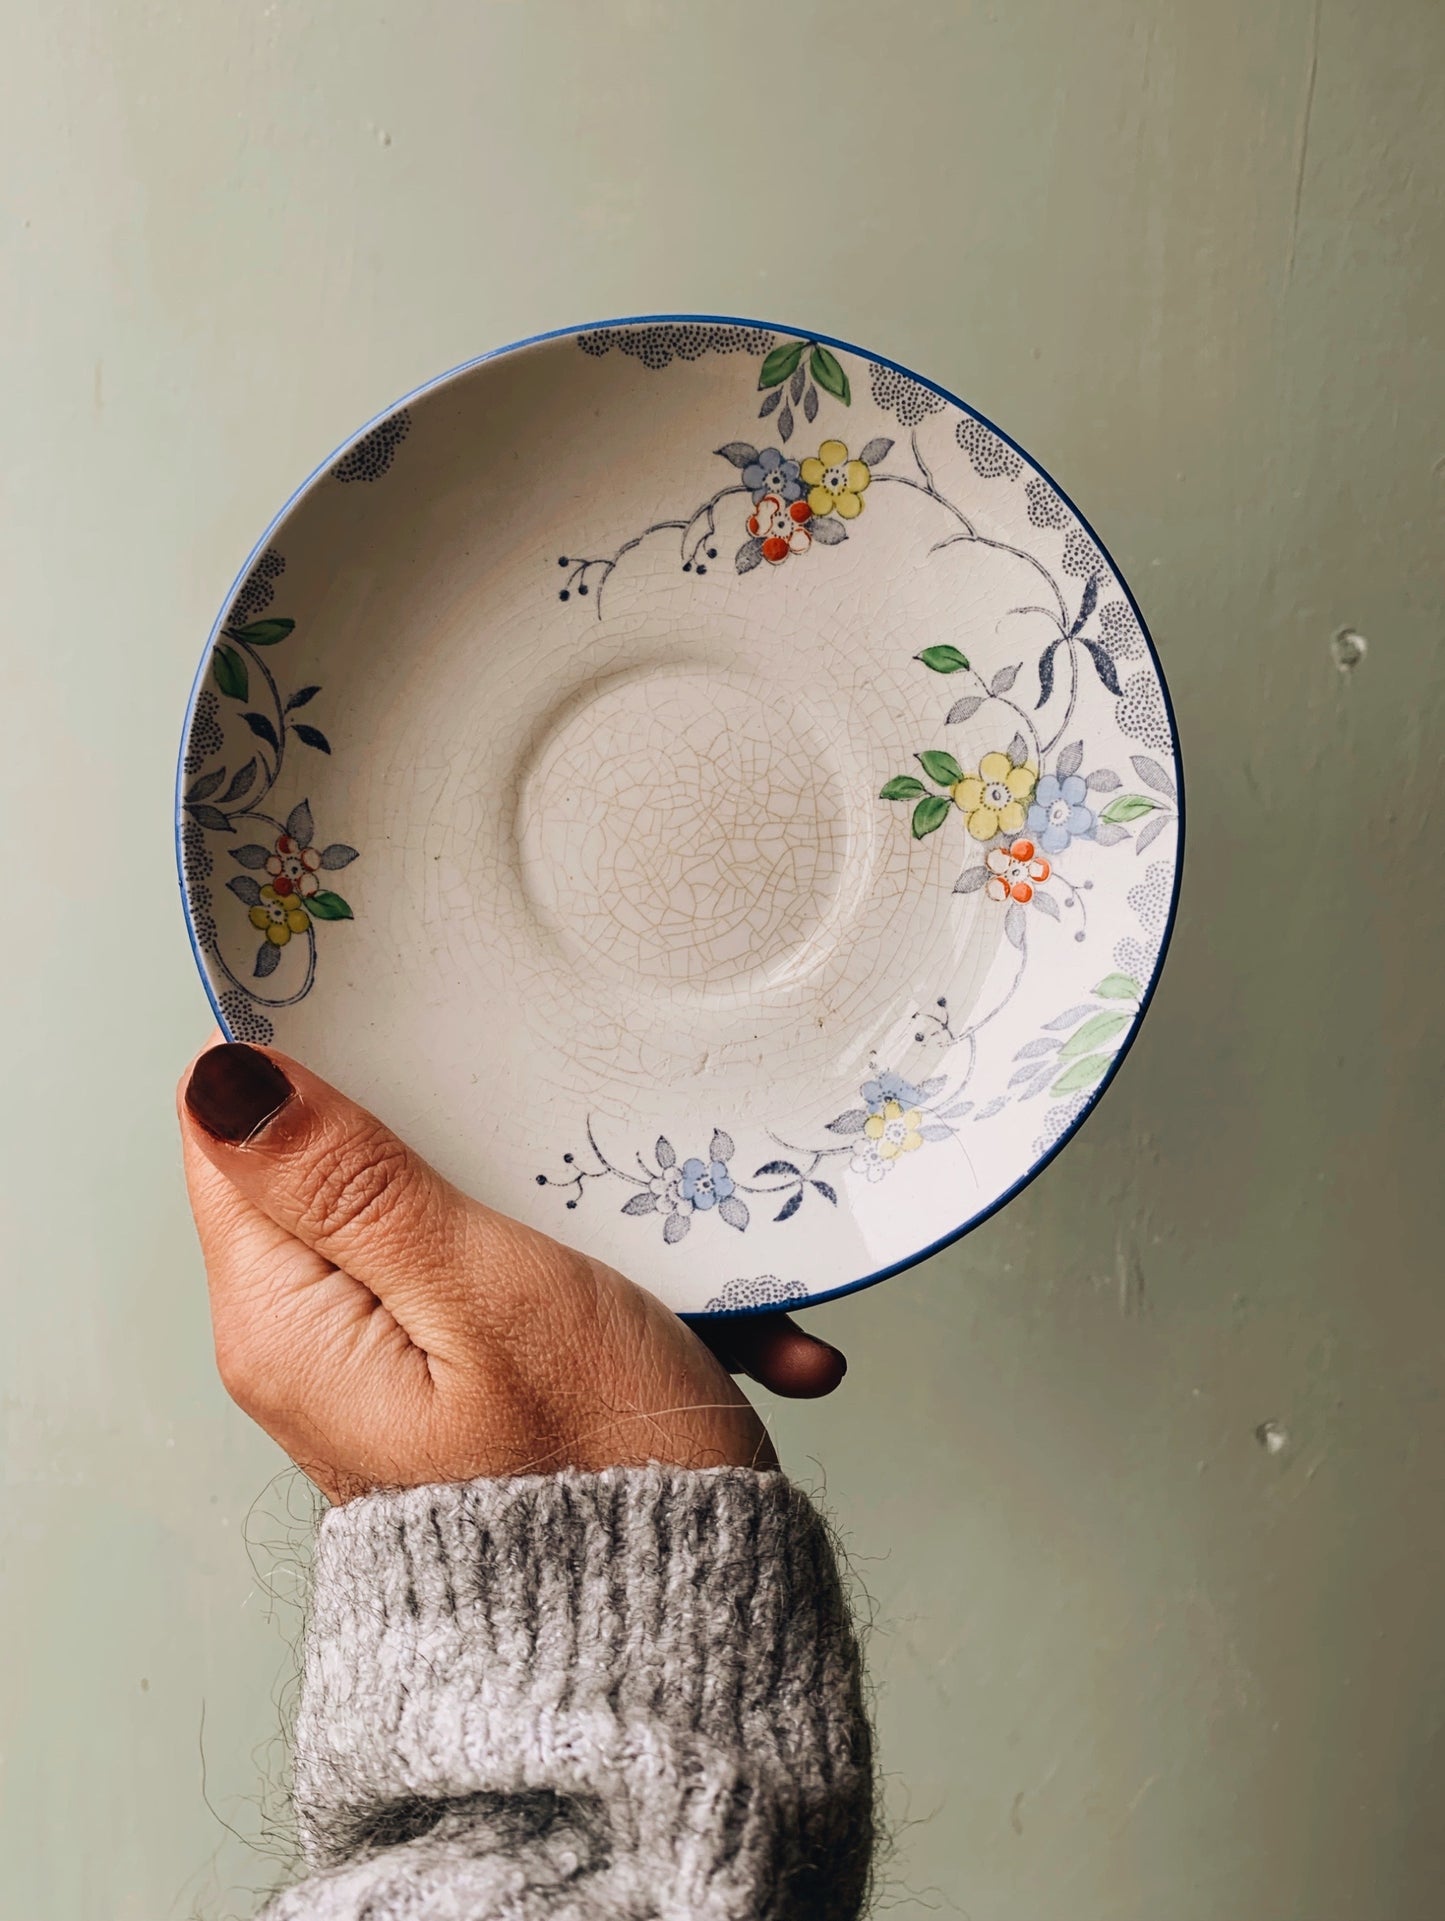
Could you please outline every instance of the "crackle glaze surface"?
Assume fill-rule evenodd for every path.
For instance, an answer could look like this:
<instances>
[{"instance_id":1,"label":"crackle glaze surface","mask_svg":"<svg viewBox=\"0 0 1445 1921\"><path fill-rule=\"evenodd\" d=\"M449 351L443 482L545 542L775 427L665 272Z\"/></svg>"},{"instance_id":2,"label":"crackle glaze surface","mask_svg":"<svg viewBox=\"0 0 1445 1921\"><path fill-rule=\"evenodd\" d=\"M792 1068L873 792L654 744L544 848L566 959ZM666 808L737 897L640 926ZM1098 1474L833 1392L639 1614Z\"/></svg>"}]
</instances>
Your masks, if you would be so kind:
<instances>
[{"instance_id":1,"label":"crackle glaze surface","mask_svg":"<svg viewBox=\"0 0 1445 1921\"><path fill-rule=\"evenodd\" d=\"M659 320L555 336L461 370L364 433L281 514L218 624L187 721L179 811L183 882L194 942L221 1020L233 1037L276 1041L384 1112L451 1176L492 1203L616 1263L682 1311L724 1311L827 1295L904 1265L989 1212L1047 1158L1097 1096L1136 1025L1161 960L1175 894L1181 795L1168 703L1134 605L1103 551L1053 485L1009 441L927 384L832 341L749 324Z\"/></svg>"}]
</instances>

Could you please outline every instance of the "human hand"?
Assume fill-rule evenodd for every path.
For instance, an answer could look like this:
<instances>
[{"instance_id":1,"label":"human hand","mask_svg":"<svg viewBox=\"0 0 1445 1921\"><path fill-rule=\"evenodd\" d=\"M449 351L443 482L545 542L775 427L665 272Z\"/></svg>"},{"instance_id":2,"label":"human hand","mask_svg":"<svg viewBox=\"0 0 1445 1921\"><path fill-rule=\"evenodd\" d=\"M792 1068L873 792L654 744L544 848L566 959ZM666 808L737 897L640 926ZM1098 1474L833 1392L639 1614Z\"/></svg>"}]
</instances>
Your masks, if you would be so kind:
<instances>
[{"instance_id":1,"label":"human hand","mask_svg":"<svg viewBox=\"0 0 1445 1921\"><path fill-rule=\"evenodd\" d=\"M219 1043L200 1054L183 1081L178 1102L187 1182L207 1269L218 1366L229 1393L335 1502L374 1488L660 1461L680 1466L777 1465L762 1423L727 1371L735 1367L782 1394L819 1395L838 1385L844 1357L779 1314L721 1322L703 1338L647 1292L605 1266L462 1195L368 1113L290 1058L248 1045Z\"/></svg>"}]
</instances>

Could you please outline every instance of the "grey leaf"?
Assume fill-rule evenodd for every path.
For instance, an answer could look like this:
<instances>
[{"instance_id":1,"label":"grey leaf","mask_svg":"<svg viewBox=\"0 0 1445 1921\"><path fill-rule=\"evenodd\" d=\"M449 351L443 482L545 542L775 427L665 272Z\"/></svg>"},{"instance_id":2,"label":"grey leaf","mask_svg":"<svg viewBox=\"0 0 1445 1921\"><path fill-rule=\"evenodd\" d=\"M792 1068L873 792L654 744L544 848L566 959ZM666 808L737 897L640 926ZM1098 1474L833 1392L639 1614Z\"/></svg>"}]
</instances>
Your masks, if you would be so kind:
<instances>
[{"instance_id":1,"label":"grey leaf","mask_svg":"<svg viewBox=\"0 0 1445 1921\"><path fill-rule=\"evenodd\" d=\"M244 797L254 784L257 773L257 761L253 758L238 770L226 791L221 798L222 805L230 804Z\"/></svg>"},{"instance_id":2,"label":"grey leaf","mask_svg":"<svg viewBox=\"0 0 1445 1921\"><path fill-rule=\"evenodd\" d=\"M671 1143L666 1137L660 1136L655 1145L655 1158L660 1169L666 1170L672 1168L676 1163L676 1153Z\"/></svg>"},{"instance_id":3,"label":"grey leaf","mask_svg":"<svg viewBox=\"0 0 1445 1921\"><path fill-rule=\"evenodd\" d=\"M1019 1060L1032 1059L1046 1054L1050 1054L1060 1046L1059 1040L1043 1037L1030 1042L1016 1052L1014 1059Z\"/></svg>"},{"instance_id":4,"label":"grey leaf","mask_svg":"<svg viewBox=\"0 0 1445 1921\"><path fill-rule=\"evenodd\" d=\"M921 1083L918 1090L920 1096L926 1099L931 1099L942 1093L947 1083L947 1075L937 1075L926 1080Z\"/></svg>"},{"instance_id":5,"label":"grey leaf","mask_svg":"<svg viewBox=\"0 0 1445 1921\"><path fill-rule=\"evenodd\" d=\"M790 384L790 394L792 403L795 407L801 401L807 376L803 363L800 361L792 376Z\"/></svg>"},{"instance_id":6,"label":"grey leaf","mask_svg":"<svg viewBox=\"0 0 1445 1921\"><path fill-rule=\"evenodd\" d=\"M979 1110L975 1117L976 1123L995 1117L1006 1105L1005 1097L997 1096Z\"/></svg>"},{"instance_id":7,"label":"grey leaf","mask_svg":"<svg viewBox=\"0 0 1445 1921\"><path fill-rule=\"evenodd\" d=\"M727 443L715 450L718 455L740 470L755 462L758 457L758 450L749 443L737 441Z\"/></svg>"},{"instance_id":8,"label":"grey leaf","mask_svg":"<svg viewBox=\"0 0 1445 1921\"><path fill-rule=\"evenodd\" d=\"M1088 1004L1077 1005L1046 1023L1046 1029L1058 1032L1072 1028L1087 1016L1098 1010Z\"/></svg>"},{"instance_id":9,"label":"grey leaf","mask_svg":"<svg viewBox=\"0 0 1445 1921\"><path fill-rule=\"evenodd\" d=\"M187 810L197 825L212 831L234 832L233 823L217 807L207 804L187 803Z\"/></svg>"},{"instance_id":10,"label":"grey leaf","mask_svg":"<svg viewBox=\"0 0 1445 1921\"><path fill-rule=\"evenodd\" d=\"M197 780L184 797L190 802L206 801L218 789L225 778L226 770L223 766Z\"/></svg>"},{"instance_id":11,"label":"grey leaf","mask_svg":"<svg viewBox=\"0 0 1445 1921\"><path fill-rule=\"evenodd\" d=\"M959 876L952 891L957 894L968 894L979 890L985 885L989 877L989 870L981 863L964 869Z\"/></svg>"},{"instance_id":12,"label":"grey leaf","mask_svg":"<svg viewBox=\"0 0 1445 1921\"><path fill-rule=\"evenodd\" d=\"M1046 1091L1050 1086L1056 1070L1054 1066L1050 1066L1042 1071L1034 1082L1020 1093L1017 1099L1024 1100L1033 1099Z\"/></svg>"},{"instance_id":13,"label":"grey leaf","mask_svg":"<svg viewBox=\"0 0 1445 1921\"><path fill-rule=\"evenodd\" d=\"M1110 692L1118 698L1122 691L1113 659L1102 644L1093 640L1081 637L1079 643L1094 662L1099 678Z\"/></svg>"},{"instance_id":14,"label":"grey leaf","mask_svg":"<svg viewBox=\"0 0 1445 1921\"><path fill-rule=\"evenodd\" d=\"M248 843L230 850L233 859L246 868L259 869L264 867L269 856L268 849L260 844Z\"/></svg>"},{"instance_id":15,"label":"grey leaf","mask_svg":"<svg viewBox=\"0 0 1445 1921\"><path fill-rule=\"evenodd\" d=\"M1173 779L1159 763L1146 755L1139 754L1131 756L1131 763L1139 777L1144 783L1172 800L1177 800L1177 791Z\"/></svg>"},{"instance_id":16,"label":"grey leaf","mask_svg":"<svg viewBox=\"0 0 1445 1921\"><path fill-rule=\"evenodd\" d=\"M332 871L343 868L359 857L357 850L344 843L332 843L323 850L320 856L321 869Z\"/></svg>"},{"instance_id":17,"label":"grey leaf","mask_svg":"<svg viewBox=\"0 0 1445 1921\"><path fill-rule=\"evenodd\" d=\"M768 393L764 399L759 409L759 418L767 418L781 404L784 390L781 385Z\"/></svg>"},{"instance_id":18,"label":"grey leaf","mask_svg":"<svg viewBox=\"0 0 1445 1921\"><path fill-rule=\"evenodd\" d=\"M827 1130L839 1135L849 1136L862 1133L869 1114L863 1107L848 1111L826 1124Z\"/></svg>"},{"instance_id":19,"label":"grey leaf","mask_svg":"<svg viewBox=\"0 0 1445 1921\"><path fill-rule=\"evenodd\" d=\"M1001 696L1011 689L1020 671L1020 666L1015 664L1003 667L995 675L990 683L989 691L992 696Z\"/></svg>"},{"instance_id":20,"label":"grey leaf","mask_svg":"<svg viewBox=\"0 0 1445 1921\"><path fill-rule=\"evenodd\" d=\"M736 552L735 559L735 566L738 574L744 574L756 568L762 562L762 538L754 537L743 542Z\"/></svg>"},{"instance_id":21,"label":"grey leaf","mask_svg":"<svg viewBox=\"0 0 1445 1921\"><path fill-rule=\"evenodd\" d=\"M892 439L880 436L867 442L858 457L864 465L871 468L878 465L886 458L894 443Z\"/></svg>"},{"instance_id":22,"label":"grey leaf","mask_svg":"<svg viewBox=\"0 0 1445 1921\"><path fill-rule=\"evenodd\" d=\"M1021 733L1016 732L1009 744L1007 751L1009 759L1016 765L1022 765L1028 759L1028 745Z\"/></svg>"},{"instance_id":23,"label":"grey leaf","mask_svg":"<svg viewBox=\"0 0 1445 1921\"><path fill-rule=\"evenodd\" d=\"M783 1222L792 1217L799 1209L802 1203L803 1193L801 1188L792 1195L774 1217L774 1222Z\"/></svg>"},{"instance_id":24,"label":"grey leaf","mask_svg":"<svg viewBox=\"0 0 1445 1921\"><path fill-rule=\"evenodd\" d=\"M941 1111L940 1118L946 1120L960 1119L966 1116L973 1106L971 1099L965 1099L949 1106Z\"/></svg>"},{"instance_id":25,"label":"grey leaf","mask_svg":"<svg viewBox=\"0 0 1445 1921\"><path fill-rule=\"evenodd\" d=\"M922 1139L926 1142L938 1142L953 1139L953 1131L950 1127L937 1123L928 1123L921 1127L920 1131Z\"/></svg>"},{"instance_id":26,"label":"grey leaf","mask_svg":"<svg viewBox=\"0 0 1445 1921\"><path fill-rule=\"evenodd\" d=\"M671 1245L680 1242L689 1231L691 1224L691 1213L678 1211L669 1214L665 1220L663 1232L664 1243Z\"/></svg>"},{"instance_id":27,"label":"grey leaf","mask_svg":"<svg viewBox=\"0 0 1445 1921\"><path fill-rule=\"evenodd\" d=\"M1016 1070L1010 1078L1008 1084L1010 1088L1018 1087L1036 1077L1041 1072L1036 1062L1029 1062ZM1053 1073L1055 1064L1051 1063L1048 1072Z\"/></svg>"},{"instance_id":28,"label":"grey leaf","mask_svg":"<svg viewBox=\"0 0 1445 1921\"><path fill-rule=\"evenodd\" d=\"M794 425L794 418L790 406L784 404L778 416L778 430L781 441L786 444L791 438Z\"/></svg>"},{"instance_id":29,"label":"grey leaf","mask_svg":"<svg viewBox=\"0 0 1445 1921\"><path fill-rule=\"evenodd\" d=\"M1115 824L1097 820L1092 833L1092 837L1099 845L1110 846L1129 838L1125 829Z\"/></svg>"},{"instance_id":30,"label":"grey leaf","mask_svg":"<svg viewBox=\"0 0 1445 1921\"><path fill-rule=\"evenodd\" d=\"M285 832L302 847L309 847L314 833L314 825L309 803L303 799L291 811L287 816Z\"/></svg>"},{"instance_id":31,"label":"grey leaf","mask_svg":"<svg viewBox=\"0 0 1445 1921\"><path fill-rule=\"evenodd\" d=\"M719 1216L725 1223L739 1231L744 1231L749 1224L750 1214L747 1205L735 1194L719 1202L717 1210Z\"/></svg>"},{"instance_id":32,"label":"grey leaf","mask_svg":"<svg viewBox=\"0 0 1445 1921\"><path fill-rule=\"evenodd\" d=\"M1136 837L1136 856L1141 853L1162 833L1172 816L1159 814L1141 827Z\"/></svg>"},{"instance_id":33,"label":"grey leaf","mask_svg":"<svg viewBox=\"0 0 1445 1921\"><path fill-rule=\"evenodd\" d=\"M835 1190L829 1183L815 1178L811 1183L815 1190L833 1205L837 1206L837 1195Z\"/></svg>"},{"instance_id":34,"label":"grey leaf","mask_svg":"<svg viewBox=\"0 0 1445 1921\"><path fill-rule=\"evenodd\" d=\"M1016 902L1010 902L1005 914L1004 927L1006 938L1016 949L1024 948L1026 934L1023 908Z\"/></svg>"},{"instance_id":35,"label":"grey leaf","mask_svg":"<svg viewBox=\"0 0 1445 1921\"><path fill-rule=\"evenodd\" d=\"M1083 754L1083 742L1079 740L1071 743L1061 749L1057 757L1056 768L1057 777L1062 780L1076 774L1082 762Z\"/></svg>"},{"instance_id":36,"label":"grey leaf","mask_svg":"<svg viewBox=\"0 0 1445 1921\"><path fill-rule=\"evenodd\" d=\"M1052 896L1041 889L1036 888L1033 895L1033 906L1048 917L1057 920L1061 917L1058 903Z\"/></svg>"},{"instance_id":37,"label":"grey leaf","mask_svg":"<svg viewBox=\"0 0 1445 1921\"><path fill-rule=\"evenodd\" d=\"M710 1158L714 1161L725 1163L731 1159L735 1151L735 1147L732 1137L718 1128L713 1134L710 1146Z\"/></svg>"},{"instance_id":38,"label":"grey leaf","mask_svg":"<svg viewBox=\"0 0 1445 1921\"><path fill-rule=\"evenodd\" d=\"M249 908L260 904L261 892L259 883L247 874L232 875L226 884L229 890Z\"/></svg>"},{"instance_id":39,"label":"grey leaf","mask_svg":"<svg viewBox=\"0 0 1445 1921\"><path fill-rule=\"evenodd\" d=\"M254 975L258 978L265 978L275 971L280 959L281 948L267 940L262 942L258 950L254 966Z\"/></svg>"},{"instance_id":40,"label":"grey leaf","mask_svg":"<svg viewBox=\"0 0 1445 1921\"><path fill-rule=\"evenodd\" d=\"M621 1210L622 1214L635 1217L649 1214L657 1210L659 1203L657 1195L644 1191L635 1195L626 1202Z\"/></svg>"},{"instance_id":41,"label":"grey leaf","mask_svg":"<svg viewBox=\"0 0 1445 1921\"><path fill-rule=\"evenodd\" d=\"M754 1179L780 1175L799 1178L799 1169L794 1163L782 1160L772 1160L758 1167L754 1172Z\"/></svg>"},{"instance_id":42,"label":"grey leaf","mask_svg":"<svg viewBox=\"0 0 1445 1921\"><path fill-rule=\"evenodd\" d=\"M805 392L803 402L803 410L807 421L811 424L816 418L819 407L819 401L816 387L810 383Z\"/></svg>"},{"instance_id":43,"label":"grey leaf","mask_svg":"<svg viewBox=\"0 0 1445 1921\"><path fill-rule=\"evenodd\" d=\"M969 719L983 705L983 696L969 696L961 699L951 708L945 719L945 725L959 724Z\"/></svg>"},{"instance_id":44,"label":"grey leaf","mask_svg":"<svg viewBox=\"0 0 1445 1921\"><path fill-rule=\"evenodd\" d=\"M848 538L845 524L835 515L831 513L822 517L815 517L807 524L814 540L823 544L839 544Z\"/></svg>"},{"instance_id":45,"label":"grey leaf","mask_svg":"<svg viewBox=\"0 0 1445 1921\"><path fill-rule=\"evenodd\" d=\"M1095 791L1108 792L1116 790L1122 785L1120 777L1112 770L1103 768L1094 771L1086 778L1086 787Z\"/></svg>"}]
</instances>

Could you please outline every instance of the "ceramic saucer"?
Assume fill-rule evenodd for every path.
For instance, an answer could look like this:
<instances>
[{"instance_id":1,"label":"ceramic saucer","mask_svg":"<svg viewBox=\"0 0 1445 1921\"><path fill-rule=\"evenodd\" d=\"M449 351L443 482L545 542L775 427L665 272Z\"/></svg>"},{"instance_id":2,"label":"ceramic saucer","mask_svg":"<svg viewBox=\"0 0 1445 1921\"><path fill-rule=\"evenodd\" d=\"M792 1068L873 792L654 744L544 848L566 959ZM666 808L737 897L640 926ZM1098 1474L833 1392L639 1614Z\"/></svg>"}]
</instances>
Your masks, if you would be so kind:
<instances>
[{"instance_id":1,"label":"ceramic saucer","mask_svg":"<svg viewBox=\"0 0 1445 1921\"><path fill-rule=\"evenodd\" d=\"M178 798L178 849L187 915L201 972L226 1033L290 1051L373 1107L468 1191L620 1267L683 1313L726 1312L831 1296L906 1267L984 1219L1051 1159L1107 1085L1147 1006L1174 915L1183 803L1170 703L1136 604L1101 544L1060 489L1008 437L928 381L838 340L754 321L664 317L566 331L493 354L434 381L365 430L296 492L257 547L208 641L186 720Z\"/></svg>"}]
</instances>

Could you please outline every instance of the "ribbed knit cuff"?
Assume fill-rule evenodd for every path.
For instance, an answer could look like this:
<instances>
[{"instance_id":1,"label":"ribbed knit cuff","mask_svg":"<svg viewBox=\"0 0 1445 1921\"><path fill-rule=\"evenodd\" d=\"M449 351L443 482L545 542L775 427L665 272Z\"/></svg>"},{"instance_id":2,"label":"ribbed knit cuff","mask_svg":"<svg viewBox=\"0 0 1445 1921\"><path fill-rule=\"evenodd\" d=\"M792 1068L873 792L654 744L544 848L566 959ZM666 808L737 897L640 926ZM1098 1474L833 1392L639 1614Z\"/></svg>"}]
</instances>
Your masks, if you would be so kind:
<instances>
[{"instance_id":1,"label":"ribbed knit cuff","mask_svg":"<svg viewBox=\"0 0 1445 1921\"><path fill-rule=\"evenodd\" d=\"M346 1860L397 1804L548 1792L605 1819L611 1871L625 1900L655 1891L657 1914L835 1916L857 1912L871 1851L872 1771L854 1635L825 1529L810 1502L780 1474L731 1469L692 1471L654 1467L420 1488L364 1497L327 1515L320 1532L296 1756L297 1805L309 1859L322 1866Z\"/></svg>"}]
</instances>

